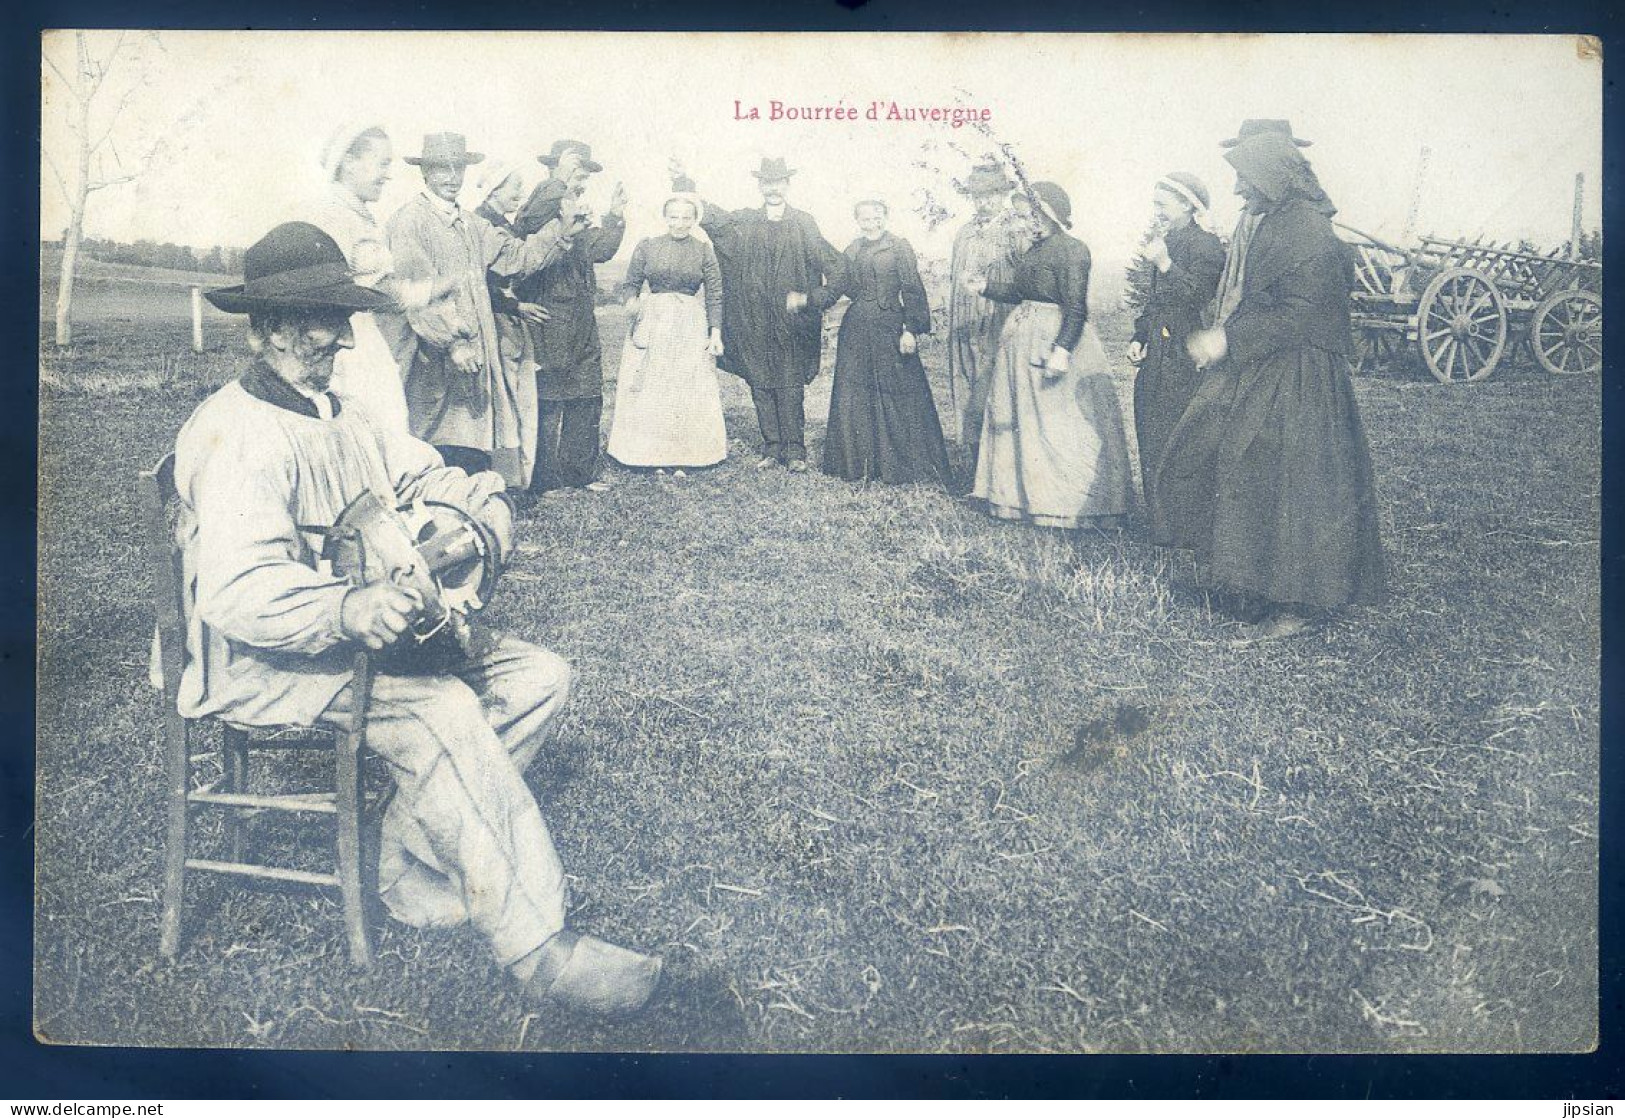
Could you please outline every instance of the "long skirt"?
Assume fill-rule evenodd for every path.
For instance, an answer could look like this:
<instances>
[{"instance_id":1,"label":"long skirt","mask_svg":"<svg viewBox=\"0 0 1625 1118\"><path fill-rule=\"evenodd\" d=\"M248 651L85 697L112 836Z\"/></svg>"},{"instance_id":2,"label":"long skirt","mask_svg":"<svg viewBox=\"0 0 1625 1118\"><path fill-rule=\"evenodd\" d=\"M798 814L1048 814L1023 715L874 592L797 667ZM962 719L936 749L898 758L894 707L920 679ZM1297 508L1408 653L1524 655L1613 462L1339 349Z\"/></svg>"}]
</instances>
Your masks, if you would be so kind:
<instances>
[{"instance_id":1,"label":"long skirt","mask_svg":"<svg viewBox=\"0 0 1625 1118\"><path fill-rule=\"evenodd\" d=\"M342 350L335 357L332 389L342 402L353 405L380 429L400 434L409 433L408 411L402 378L394 352L382 333L372 313L357 313L350 317L355 343L353 348Z\"/></svg>"},{"instance_id":2,"label":"long skirt","mask_svg":"<svg viewBox=\"0 0 1625 1118\"><path fill-rule=\"evenodd\" d=\"M1283 350L1247 368L1225 363L1208 371L1183 418L1170 436L1157 480L1155 533L1159 542L1195 550L1213 585L1280 603L1323 609L1379 601L1386 590L1372 463L1344 355L1306 347Z\"/></svg>"},{"instance_id":3,"label":"long skirt","mask_svg":"<svg viewBox=\"0 0 1625 1118\"><path fill-rule=\"evenodd\" d=\"M943 433L922 362L917 354L902 355L897 347L902 331L901 313L854 302L844 315L837 340L836 359L822 469L826 473L852 480L879 480L891 483L922 482L947 485L948 467Z\"/></svg>"},{"instance_id":4,"label":"long skirt","mask_svg":"<svg viewBox=\"0 0 1625 1118\"><path fill-rule=\"evenodd\" d=\"M1072 352L1069 371L1052 377L1040 366L1049 354L1061 322L1061 309L1053 304L1028 301L1017 307L1005 321L990 386L973 496L985 500L990 515L1052 527L1074 529L1092 517L1126 515L1133 503L1132 474L1121 408L1102 345L1091 324Z\"/></svg>"},{"instance_id":5,"label":"long skirt","mask_svg":"<svg viewBox=\"0 0 1625 1118\"><path fill-rule=\"evenodd\" d=\"M1186 333L1170 330L1162 319L1152 318L1146 354L1135 379L1133 393L1133 411L1142 479L1142 488L1148 515L1154 518L1156 478L1168 440L1187 408L1202 377L1185 350Z\"/></svg>"},{"instance_id":6,"label":"long skirt","mask_svg":"<svg viewBox=\"0 0 1625 1118\"><path fill-rule=\"evenodd\" d=\"M637 322L627 334L620 363L608 453L621 464L636 467L700 467L714 465L725 459L727 439L714 358L707 353L708 328L704 305L697 296L668 291L644 297Z\"/></svg>"},{"instance_id":7,"label":"long skirt","mask_svg":"<svg viewBox=\"0 0 1625 1118\"><path fill-rule=\"evenodd\" d=\"M506 401L504 411L513 416L517 426L517 446L496 448L491 452L492 468L502 475L509 489L517 490L529 485L534 471L538 433L538 404L535 385L535 360L530 334L523 321L516 316L498 313L494 317L497 329L498 348L503 367L500 387Z\"/></svg>"}]
</instances>

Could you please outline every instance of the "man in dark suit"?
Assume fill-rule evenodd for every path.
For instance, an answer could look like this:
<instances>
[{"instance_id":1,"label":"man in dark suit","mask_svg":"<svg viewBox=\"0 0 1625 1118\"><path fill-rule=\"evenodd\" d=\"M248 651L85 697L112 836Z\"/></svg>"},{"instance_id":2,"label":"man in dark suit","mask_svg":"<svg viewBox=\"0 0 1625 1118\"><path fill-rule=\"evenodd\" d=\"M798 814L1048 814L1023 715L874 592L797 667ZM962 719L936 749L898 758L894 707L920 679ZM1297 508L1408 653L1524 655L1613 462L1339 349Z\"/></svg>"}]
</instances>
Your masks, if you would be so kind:
<instances>
[{"instance_id":1,"label":"man in dark suit","mask_svg":"<svg viewBox=\"0 0 1625 1118\"><path fill-rule=\"evenodd\" d=\"M781 462L796 473L806 471L804 387L819 373L822 313L833 302L828 285L838 266L838 255L821 234L812 215L789 206L786 198L793 171L782 158L765 158L754 172L762 198L762 206L730 211L705 202L702 226L713 243L723 274L723 367L750 384L764 444L761 469ZM674 191L692 192L695 186L679 162L670 166Z\"/></svg>"}]
</instances>

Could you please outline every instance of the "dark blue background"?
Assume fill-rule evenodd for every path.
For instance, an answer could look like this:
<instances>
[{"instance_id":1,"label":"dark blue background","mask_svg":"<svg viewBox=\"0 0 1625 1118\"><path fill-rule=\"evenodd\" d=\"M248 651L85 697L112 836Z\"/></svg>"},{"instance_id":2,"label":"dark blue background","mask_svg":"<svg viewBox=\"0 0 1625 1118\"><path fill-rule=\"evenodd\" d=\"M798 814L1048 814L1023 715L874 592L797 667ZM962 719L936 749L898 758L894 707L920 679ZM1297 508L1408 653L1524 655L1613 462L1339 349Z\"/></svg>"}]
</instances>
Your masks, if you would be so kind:
<instances>
[{"instance_id":1,"label":"dark blue background","mask_svg":"<svg viewBox=\"0 0 1625 1118\"><path fill-rule=\"evenodd\" d=\"M174 0L134 6L93 0L47 4L27 0L7 11L0 95L0 204L4 205L3 336L18 342L0 421L0 491L0 970L0 1097L41 1101L102 1098L708 1096L785 1097L1366 1097L1619 1098L1621 1094L1621 864L1615 840L1621 790L1619 633L1621 620L1620 481L1621 319L1606 319L1604 386L1601 1047L1589 1056L1364 1057L768 1057L200 1052L37 1046L31 1035L34 593L37 382L38 293L39 31L45 27L500 29L1000 30L1578 32L1601 35L1607 52L1621 47L1619 11L1598 0L1551 0L1536 4L1346 0L1337 10L1287 2L1115 4L1090 11L1075 3L1039 5L949 0L819 0L770 8L759 0L694 0L664 11L637 2L507 0L503 3L386 5L375 0L249 0L228 5ZM1616 237L1606 242L1605 288L1619 279L1618 83L1605 81L1604 228ZM1442 103L1416 107L1421 115L1454 111Z\"/></svg>"}]
</instances>

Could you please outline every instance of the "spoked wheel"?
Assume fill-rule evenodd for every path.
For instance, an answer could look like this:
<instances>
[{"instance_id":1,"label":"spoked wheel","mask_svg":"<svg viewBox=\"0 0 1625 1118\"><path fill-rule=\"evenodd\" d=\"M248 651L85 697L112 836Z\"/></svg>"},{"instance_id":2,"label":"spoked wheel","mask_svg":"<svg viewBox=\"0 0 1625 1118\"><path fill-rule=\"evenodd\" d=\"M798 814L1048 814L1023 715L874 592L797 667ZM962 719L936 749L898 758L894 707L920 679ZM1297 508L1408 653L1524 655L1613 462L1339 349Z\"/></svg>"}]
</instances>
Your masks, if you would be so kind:
<instances>
[{"instance_id":1,"label":"spoked wheel","mask_svg":"<svg viewBox=\"0 0 1625 1118\"><path fill-rule=\"evenodd\" d=\"M1353 372L1357 375L1372 375L1394 366L1400 357L1402 348L1402 335L1392 330L1357 326L1354 336Z\"/></svg>"},{"instance_id":2,"label":"spoked wheel","mask_svg":"<svg viewBox=\"0 0 1625 1118\"><path fill-rule=\"evenodd\" d=\"M1508 316L1504 297L1494 283L1475 270L1453 267L1439 274L1425 289L1418 303L1418 344L1429 371L1441 383L1476 381L1489 376L1505 353L1508 331Z\"/></svg>"},{"instance_id":3,"label":"spoked wheel","mask_svg":"<svg viewBox=\"0 0 1625 1118\"><path fill-rule=\"evenodd\" d=\"M1585 290L1571 290L1554 294L1541 303L1535 312L1530 331L1531 345L1539 365L1555 375L1595 374L1601 371L1602 359L1602 312L1600 296Z\"/></svg>"}]
</instances>

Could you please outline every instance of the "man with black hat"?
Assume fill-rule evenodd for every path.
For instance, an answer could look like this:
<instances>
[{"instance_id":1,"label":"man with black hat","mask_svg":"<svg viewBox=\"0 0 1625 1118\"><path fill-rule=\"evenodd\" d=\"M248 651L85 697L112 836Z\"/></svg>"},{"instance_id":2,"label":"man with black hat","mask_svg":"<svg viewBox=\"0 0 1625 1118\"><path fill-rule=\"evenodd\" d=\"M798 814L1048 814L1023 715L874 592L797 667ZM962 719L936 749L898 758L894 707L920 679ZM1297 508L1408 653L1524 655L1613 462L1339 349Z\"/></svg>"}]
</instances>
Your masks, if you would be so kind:
<instances>
[{"instance_id":1,"label":"man with black hat","mask_svg":"<svg viewBox=\"0 0 1625 1118\"><path fill-rule=\"evenodd\" d=\"M353 283L343 250L315 225L290 223L275 228L245 253L245 283L209 292L210 301L227 312L248 315L252 365L240 377L198 406L176 440L175 481L181 504L177 527L187 578L187 662L180 685L179 713L251 726L349 722L355 702L348 666L354 646L392 647L425 605L416 592L386 580L356 587L322 563L323 533L354 499L368 493L453 503L488 526L503 551L511 548L511 517L500 476L446 467L430 445L351 413L329 391L335 355L354 344L350 315L388 305L387 297ZM367 745L387 761L398 787L382 822L378 891L393 916L418 928L472 923L488 940L495 957L537 1002L615 1014L643 1006L659 978L660 961L564 929L563 869L523 772L546 742L569 695L571 671L563 659L516 639L491 633L478 652L449 653L443 671L376 675L367 716Z\"/></svg>"},{"instance_id":2,"label":"man with black hat","mask_svg":"<svg viewBox=\"0 0 1625 1118\"><path fill-rule=\"evenodd\" d=\"M782 158L765 158L753 173L764 201L761 207L730 211L705 201L702 227L713 242L722 272L724 293L722 334L725 352L718 364L749 382L764 443L760 469L780 463L799 473L806 470L804 392L821 367L822 313L836 300L829 285L839 266L839 256L821 234L812 215L789 206L785 198L794 172ZM694 192L694 185L679 162L670 164L673 191Z\"/></svg>"},{"instance_id":3,"label":"man with black hat","mask_svg":"<svg viewBox=\"0 0 1625 1118\"><path fill-rule=\"evenodd\" d=\"M520 300L545 307L550 319L529 324L535 348L539 425L532 490L538 492L576 486L598 493L609 486L598 478L604 379L600 335L595 315L597 288L595 265L611 260L624 241L626 191L617 183L600 226L586 225L584 215L570 236L570 247L555 264L518 282L513 290ZM583 194L589 175L602 169L585 142L562 139L537 160L550 169L550 178L538 185L513 221L517 234L529 235L558 219L562 205L573 204Z\"/></svg>"},{"instance_id":4,"label":"man with black hat","mask_svg":"<svg viewBox=\"0 0 1625 1118\"><path fill-rule=\"evenodd\" d=\"M972 291L964 285L971 276L986 276L996 282L1007 279L1011 263L1030 243L1011 219L1009 200L1014 185L998 163L990 162L974 167L964 187L975 209L972 218L955 235L951 257L948 309L948 360L949 382L960 430L959 441L966 452L968 470L974 476L990 381L1000 333L1010 308Z\"/></svg>"},{"instance_id":5,"label":"man with black hat","mask_svg":"<svg viewBox=\"0 0 1625 1118\"><path fill-rule=\"evenodd\" d=\"M488 289L488 272L504 278L526 276L557 260L565 248L573 206L557 221L523 239L458 207L467 166L482 162L484 154L469 151L464 136L451 132L425 135L421 154L404 160L420 167L426 188L395 212L386 228L397 275L409 280L453 276L461 278L451 295L405 310L411 327L396 356L403 375L412 433L439 449L446 462L476 471L494 467L509 478L523 477L518 399L532 387L507 381Z\"/></svg>"}]
</instances>

